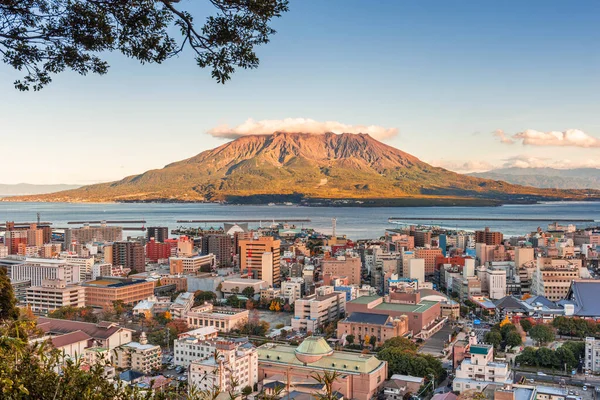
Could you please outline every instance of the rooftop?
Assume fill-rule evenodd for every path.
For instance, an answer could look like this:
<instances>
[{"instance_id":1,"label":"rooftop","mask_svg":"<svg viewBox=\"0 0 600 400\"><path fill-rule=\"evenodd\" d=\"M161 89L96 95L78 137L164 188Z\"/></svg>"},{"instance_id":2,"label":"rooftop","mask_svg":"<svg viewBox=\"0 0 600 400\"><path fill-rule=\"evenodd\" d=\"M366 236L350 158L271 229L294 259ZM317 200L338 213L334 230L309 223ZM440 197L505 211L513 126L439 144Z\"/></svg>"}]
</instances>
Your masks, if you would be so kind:
<instances>
[{"instance_id":1,"label":"rooftop","mask_svg":"<svg viewBox=\"0 0 600 400\"><path fill-rule=\"evenodd\" d=\"M111 278L103 277L92 281L85 282L81 284L82 286L95 287L101 287L114 288L143 283L147 282L144 280L137 280L126 278Z\"/></svg>"},{"instance_id":2,"label":"rooftop","mask_svg":"<svg viewBox=\"0 0 600 400\"><path fill-rule=\"evenodd\" d=\"M390 303L381 303L374 308L380 310L385 310L401 312L420 313L424 312L439 303L432 301L426 301L424 300L417 304L412 304Z\"/></svg>"},{"instance_id":3,"label":"rooftop","mask_svg":"<svg viewBox=\"0 0 600 400\"><path fill-rule=\"evenodd\" d=\"M357 312L354 312L344 319L342 322L354 322L370 324L379 325L385 325L389 319L388 315Z\"/></svg>"},{"instance_id":4,"label":"rooftop","mask_svg":"<svg viewBox=\"0 0 600 400\"><path fill-rule=\"evenodd\" d=\"M395 374L391 376L390 380L400 380L408 382L423 383L425 378L406 375Z\"/></svg>"},{"instance_id":5,"label":"rooftop","mask_svg":"<svg viewBox=\"0 0 600 400\"><path fill-rule=\"evenodd\" d=\"M115 324L103 324L101 321L99 324L49 318L45 317L39 317L37 326L46 333L54 335L60 335L77 331L82 331L95 339L106 339L122 329L127 329Z\"/></svg>"}]
</instances>

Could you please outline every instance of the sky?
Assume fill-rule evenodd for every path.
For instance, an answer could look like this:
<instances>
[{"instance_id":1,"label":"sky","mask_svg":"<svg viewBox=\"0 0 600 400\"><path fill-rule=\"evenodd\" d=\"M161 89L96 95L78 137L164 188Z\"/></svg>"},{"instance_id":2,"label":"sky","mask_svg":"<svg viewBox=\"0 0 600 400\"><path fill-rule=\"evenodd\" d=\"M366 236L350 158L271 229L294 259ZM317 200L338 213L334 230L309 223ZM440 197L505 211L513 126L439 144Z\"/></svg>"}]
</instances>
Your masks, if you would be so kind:
<instances>
[{"instance_id":1,"label":"sky","mask_svg":"<svg viewBox=\"0 0 600 400\"><path fill-rule=\"evenodd\" d=\"M369 132L386 143L431 163L460 172L479 171L505 166L600 167L600 34L598 1L440 1L290 0L290 11L272 23L278 33L257 51L261 64L257 70L239 70L225 86L212 81L209 70L197 68L189 51L160 65L142 65L117 53L105 55L111 66L108 75L83 77L70 72L57 75L51 85L40 92L18 92L12 82L21 75L0 63L0 139L4 169L0 183L83 184L115 180L192 156L246 133L303 128L312 132L321 129ZM198 22L212 11L206 0L183 0L176 6L190 11Z\"/></svg>"}]
</instances>

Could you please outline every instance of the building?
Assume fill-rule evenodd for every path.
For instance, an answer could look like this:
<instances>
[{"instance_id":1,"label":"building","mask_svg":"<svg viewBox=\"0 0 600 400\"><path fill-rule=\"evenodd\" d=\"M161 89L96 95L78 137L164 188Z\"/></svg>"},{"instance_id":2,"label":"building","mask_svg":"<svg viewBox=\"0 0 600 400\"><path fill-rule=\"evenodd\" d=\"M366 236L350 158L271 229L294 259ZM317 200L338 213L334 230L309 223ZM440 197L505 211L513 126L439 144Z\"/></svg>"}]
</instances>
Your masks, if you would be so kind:
<instances>
[{"instance_id":1,"label":"building","mask_svg":"<svg viewBox=\"0 0 600 400\"><path fill-rule=\"evenodd\" d=\"M412 226L410 234L414 237L414 246L417 247L424 247L430 245L431 243L432 236L430 231L427 231L415 230Z\"/></svg>"},{"instance_id":2,"label":"building","mask_svg":"<svg viewBox=\"0 0 600 400\"><path fill-rule=\"evenodd\" d=\"M55 259L29 258L24 258L23 262L15 263L10 267L10 277L11 281L23 281L30 280L32 286L41 286L43 279L58 279L63 280L68 284L74 284L80 282L80 269L79 265L67 265L65 260Z\"/></svg>"},{"instance_id":3,"label":"building","mask_svg":"<svg viewBox=\"0 0 600 400\"><path fill-rule=\"evenodd\" d=\"M226 234L210 234L202 237L202 254L214 254L216 258L217 267L228 267L233 265L233 242L232 237Z\"/></svg>"},{"instance_id":4,"label":"building","mask_svg":"<svg viewBox=\"0 0 600 400\"><path fill-rule=\"evenodd\" d=\"M414 251L414 258L424 259L424 267L426 276L433 276L435 271L436 263L436 258L443 256L442 249L440 248L424 247L426 248L416 248Z\"/></svg>"},{"instance_id":5,"label":"building","mask_svg":"<svg viewBox=\"0 0 600 400\"><path fill-rule=\"evenodd\" d=\"M552 301L564 300L567 295L571 286L571 282L581 277L580 267L581 268L580 260L549 259L543 258L537 258L537 266L533 273L531 283L531 294L544 296Z\"/></svg>"},{"instance_id":6,"label":"building","mask_svg":"<svg viewBox=\"0 0 600 400\"><path fill-rule=\"evenodd\" d=\"M194 255L194 243L192 239L186 236L182 236L178 238L177 243L177 251L176 253L178 257L190 257Z\"/></svg>"},{"instance_id":7,"label":"building","mask_svg":"<svg viewBox=\"0 0 600 400\"><path fill-rule=\"evenodd\" d=\"M112 264L116 266L122 266L138 272L145 272L145 250L142 243L133 241L120 241L118 242L114 242L112 246Z\"/></svg>"},{"instance_id":8,"label":"building","mask_svg":"<svg viewBox=\"0 0 600 400\"><path fill-rule=\"evenodd\" d=\"M76 285L67 285L64 280L56 279L44 279L41 286L33 286L27 289L26 302L33 312L37 314L46 314L59 308L68 306L78 308L85 307L85 290L82 286Z\"/></svg>"},{"instance_id":9,"label":"building","mask_svg":"<svg viewBox=\"0 0 600 400\"><path fill-rule=\"evenodd\" d=\"M86 305L101 308L112 305L116 301L121 301L126 304L134 305L138 302L149 298L154 295L154 282L142 280L136 280L129 278L105 277L101 277L93 281L89 281L82 284L85 289Z\"/></svg>"},{"instance_id":10,"label":"building","mask_svg":"<svg viewBox=\"0 0 600 400\"><path fill-rule=\"evenodd\" d=\"M176 242L172 241L165 242L161 242L157 241L153 236L147 242L145 246L145 252L147 260L153 263L157 263L160 260L166 260L173 256L176 251Z\"/></svg>"},{"instance_id":11,"label":"building","mask_svg":"<svg viewBox=\"0 0 600 400\"><path fill-rule=\"evenodd\" d=\"M501 388L507 384L512 384L512 376L507 363L494 362L494 355L493 346L489 345L477 344L475 337L471 337L474 342L469 348L470 358L465 358L456 370L455 377L453 384L453 391L461 393L470 390L482 391L490 386L497 386Z\"/></svg>"},{"instance_id":12,"label":"building","mask_svg":"<svg viewBox=\"0 0 600 400\"><path fill-rule=\"evenodd\" d=\"M600 303L598 300L598 293L600 293L600 280L575 280L573 281L566 297L566 301L562 302L565 309L565 315L572 315L583 318L592 319L600 319Z\"/></svg>"},{"instance_id":13,"label":"building","mask_svg":"<svg viewBox=\"0 0 600 400\"><path fill-rule=\"evenodd\" d=\"M487 227L482 231L475 231L475 243L483 243L487 245L491 245L493 246L502 244L503 240L503 234L500 232L496 232L490 231L489 227Z\"/></svg>"},{"instance_id":14,"label":"building","mask_svg":"<svg viewBox=\"0 0 600 400\"><path fill-rule=\"evenodd\" d=\"M353 285L361 285L361 275L362 263L360 257L346 256L340 256L336 258L331 258L322 260L321 267L323 275L336 276L344 276L348 278L348 284Z\"/></svg>"},{"instance_id":15,"label":"building","mask_svg":"<svg viewBox=\"0 0 600 400\"><path fill-rule=\"evenodd\" d=\"M149 241L153 239L157 242L160 243L164 243L169 237L169 232L168 227L147 227L146 230L146 235L147 241Z\"/></svg>"},{"instance_id":16,"label":"building","mask_svg":"<svg viewBox=\"0 0 600 400\"><path fill-rule=\"evenodd\" d=\"M507 271L504 269L496 269L488 268L486 272L486 283L488 293L490 299L494 300L501 299L506 296L507 292Z\"/></svg>"},{"instance_id":17,"label":"building","mask_svg":"<svg viewBox=\"0 0 600 400\"><path fill-rule=\"evenodd\" d=\"M65 260L65 265L74 265L79 266L80 277L80 281L84 281L92 278L92 268L94 264L94 257L81 257L77 255L68 254L60 258Z\"/></svg>"},{"instance_id":18,"label":"building","mask_svg":"<svg viewBox=\"0 0 600 400\"><path fill-rule=\"evenodd\" d=\"M281 289L279 288L267 287L269 288L261 289L260 294L260 301L263 303L268 303L278 298L282 297L281 293Z\"/></svg>"},{"instance_id":19,"label":"building","mask_svg":"<svg viewBox=\"0 0 600 400\"><path fill-rule=\"evenodd\" d=\"M262 289L266 289L270 286L266 281L258 279L232 278L231 279L227 279L221 282L221 291L225 297L231 296L233 294L242 294L246 288L251 288L254 294L260 294Z\"/></svg>"},{"instance_id":20,"label":"building","mask_svg":"<svg viewBox=\"0 0 600 400\"><path fill-rule=\"evenodd\" d=\"M91 280L95 280L100 277L105 276L103 277L108 277L112 276L113 267L112 264L108 263L95 263L92 267Z\"/></svg>"},{"instance_id":21,"label":"building","mask_svg":"<svg viewBox=\"0 0 600 400\"><path fill-rule=\"evenodd\" d=\"M133 330L122 327L115 323L105 321L97 323L90 323L57 319L43 317L39 317L37 321L37 327L44 333L46 337L50 338L80 331L89 335L98 346L111 350L117 347L125 344L131 342Z\"/></svg>"},{"instance_id":22,"label":"building","mask_svg":"<svg viewBox=\"0 0 600 400\"><path fill-rule=\"evenodd\" d=\"M214 327L220 332L229 332L240 325L247 323L249 315L249 310L237 309L226 307L214 307L211 303L192 308L187 314L186 318L188 326L192 328Z\"/></svg>"},{"instance_id":23,"label":"building","mask_svg":"<svg viewBox=\"0 0 600 400\"><path fill-rule=\"evenodd\" d=\"M174 275L181 274L196 274L199 272L211 272L216 266L216 257L212 254L207 255L198 255L186 257L177 256L169 258L170 273Z\"/></svg>"},{"instance_id":24,"label":"building","mask_svg":"<svg viewBox=\"0 0 600 400\"><path fill-rule=\"evenodd\" d=\"M64 243L68 246L73 243L85 244L91 242L117 242L122 240L122 227L114 226L107 226L105 222L98 226L90 226L87 224L80 228L74 228L66 229L65 232Z\"/></svg>"},{"instance_id":25,"label":"building","mask_svg":"<svg viewBox=\"0 0 600 400\"><path fill-rule=\"evenodd\" d=\"M6 224L7 228L4 239L4 243L7 247L10 255L14 255L19 254L19 246L22 245L27 246L27 230L14 230L10 228L9 223Z\"/></svg>"},{"instance_id":26,"label":"building","mask_svg":"<svg viewBox=\"0 0 600 400\"><path fill-rule=\"evenodd\" d=\"M423 284L425 281L425 259L419 258L413 258L408 260L408 275L404 277L412 280L416 280L419 284Z\"/></svg>"},{"instance_id":27,"label":"building","mask_svg":"<svg viewBox=\"0 0 600 400\"><path fill-rule=\"evenodd\" d=\"M346 303L346 294L341 292L334 292L331 286L331 292L322 295L318 294L311 295L301 299L297 299L294 304L294 310L295 314L291 321L292 328L296 331L315 332L319 329L322 329L324 325L331 322L335 322L344 315Z\"/></svg>"},{"instance_id":28,"label":"building","mask_svg":"<svg viewBox=\"0 0 600 400\"><path fill-rule=\"evenodd\" d=\"M586 372L595 374L600 372L600 341L595 339L594 337L585 337L585 344L584 367Z\"/></svg>"},{"instance_id":29,"label":"building","mask_svg":"<svg viewBox=\"0 0 600 400\"><path fill-rule=\"evenodd\" d=\"M213 326L209 326L189 331L178 335L178 338L174 340L173 365L187 367L194 361L205 359L213 356L215 349L215 339L217 339L218 333L217 329Z\"/></svg>"},{"instance_id":30,"label":"building","mask_svg":"<svg viewBox=\"0 0 600 400\"><path fill-rule=\"evenodd\" d=\"M350 335L354 336L356 344L364 341L366 336L377 338L376 346L380 346L384 342L389 339L395 337L403 336L409 333L408 322L408 317L404 315L395 318L388 315L378 314L371 314L356 312L346 317L345 319L338 321L337 328L337 335L338 339L342 339Z\"/></svg>"},{"instance_id":31,"label":"building","mask_svg":"<svg viewBox=\"0 0 600 400\"><path fill-rule=\"evenodd\" d=\"M148 344L145 332L142 331L139 342L131 342L115 348L113 354L113 363L117 368L128 369L146 374L150 374L151 372L160 370L162 363L162 354L160 346Z\"/></svg>"},{"instance_id":32,"label":"building","mask_svg":"<svg viewBox=\"0 0 600 400\"><path fill-rule=\"evenodd\" d=\"M406 394L414 394L419 393L421 386L425 383L425 379L421 377L394 374L384 384L383 398L386 400L402 400Z\"/></svg>"},{"instance_id":33,"label":"building","mask_svg":"<svg viewBox=\"0 0 600 400\"><path fill-rule=\"evenodd\" d=\"M351 301L346 304L346 312L350 315L356 312L367 314L373 314L386 315L393 318L400 317L404 315L408 316L408 329L412 332L413 336L425 339L432 335L436 332L443 326L444 320L440 318L441 311L439 302L420 300L418 293L411 295L411 300L395 300L395 302L385 301L383 297L377 296L363 296Z\"/></svg>"},{"instance_id":34,"label":"building","mask_svg":"<svg viewBox=\"0 0 600 400\"><path fill-rule=\"evenodd\" d=\"M374 355L367 355L333 350L322 337L309 336L297 347L286 345L268 343L258 347L258 374L262 381L263 387L274 382L282 382L284 386L288 381L290 386L311 388L314 393L323 391L323 386L314 380L314 375L334 371L338 372L340 376L333 385L333 389L341 394L346 399L369 400L377 396L383 385L388 373L387 362L378 360Z\"/></svg>"},{"instance_id":35,"label":"building","mask_svg":"<svg viewBox=\"0 0 600 400\"><path fill-rule=\"evenodd\" d=\"M174 276L169 275L171 276L165 276L160 278L160 284L163 285L175 285L175 290L178 292L188 292L187 277L183 276L173 275Z\"/></svg>"},{"instance_id":36,"label":"building","mask_svg":"<svg viewBox=\"0 0 600 400\"><path fill-rule=\"evenodd\" d=\"M188 292L183 292L185 293L180 293L170 306L169 311L171 312L172 318L179 319L184 319L188 312L190 311L194 304L194 293Z\"/></svg>"},{"instance_id":37,"label":"building","mask_svg":"<svg viewBox=\"0 0 600 400\"><path fill-rule=\"evenodd\" d=\"M204 347L214 349L213 353L208 357L190 362L188 385L190 390L194 390L227 393L240 392L245 387L253 387L259 382L258 353L257 348L246 340L240 341L236 340L214 339L213 345Z\"/></svg>"},{"instance_id":38,"label":"building","mask_svg":"<svg viewBox=\"0 0 600 400\"><path fill-rule=\"evenodd\" d=\"M303 278L291 278L281 283L281 297L288 301L289 304L294 304L295 301L302 298L305 292L305 284Z\"/></svg>"},{"instance_id":39,"label":"building","mask_svg":"<svg viewBox=\"0 0 600 400\"><path fill-rule=\"evenodd\" d=\"M280 241L268 236L262 236L249 239L245 239L239 240L240 267L242 272L247 271L253 278L267 281L271 286L278 287L280 283Z\"/></svg>"}]
</instances>

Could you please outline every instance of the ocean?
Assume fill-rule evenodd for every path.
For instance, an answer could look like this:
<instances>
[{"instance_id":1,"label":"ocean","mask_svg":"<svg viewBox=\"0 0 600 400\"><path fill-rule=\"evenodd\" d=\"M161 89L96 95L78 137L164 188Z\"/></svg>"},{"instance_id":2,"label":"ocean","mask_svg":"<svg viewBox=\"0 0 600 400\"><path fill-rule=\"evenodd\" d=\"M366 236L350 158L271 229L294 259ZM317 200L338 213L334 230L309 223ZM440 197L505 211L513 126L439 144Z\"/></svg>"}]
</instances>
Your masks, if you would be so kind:
<instances>
[{"instance_id":1,"label":"ocean","mask_svg":"<svg viewBox=\"0 0 600 400\"><path fill-rule=\"evenodd\" d=\"M527 205L506 205L498 207L392 207L370 208L348 207L309 207L277 205L273 206L201 204L129 203L118 204L34 203L8 202L0 202L0 221L11 221L22 222L35 221L39 212L42 221L52 222L54 227L66 227L68 221L103 220L147 220L145 226L167 226L171 229L181 226L201 227L217 227L219 224L178 224L176 220L207 219L227 219L234 223L238 219L258 219L263 221L261 225L269 225L272 219L299 218L309 218L311 222L297 223L298 226L311 227L323 233L332 233L332 218L336 218L337 233L346 235L353 240L360 239L376 238L384 235L386 229L398 228L396 224L387 222L389 217L420 217L429 219L418 221L405 221L409 223L441 226L454 229L476 230L487 226L508 236L520 235L535 231L539 227L545 228L555 219L587 219L600 220L600 202L551 202ZM547 222L525 221L445 221L437 219L441 217L466 218L534 218L547 219ZM577 227L598 226L600 223L577 223ZM128 235L138 235L142 232L128 231ZM257 227L260 223L253 223L250 227Z\"/></svg>"}]
</instances>

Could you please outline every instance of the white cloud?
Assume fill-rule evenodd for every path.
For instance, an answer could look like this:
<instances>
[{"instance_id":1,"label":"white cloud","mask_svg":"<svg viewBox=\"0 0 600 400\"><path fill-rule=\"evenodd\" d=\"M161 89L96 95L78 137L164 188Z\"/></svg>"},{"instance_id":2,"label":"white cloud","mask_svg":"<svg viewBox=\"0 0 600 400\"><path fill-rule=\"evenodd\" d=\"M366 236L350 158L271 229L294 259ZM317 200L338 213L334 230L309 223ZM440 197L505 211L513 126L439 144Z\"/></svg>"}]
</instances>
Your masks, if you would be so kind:
<instances>
[{"instance_id":1,"label":"white cloud","mask_svg":"<svg viewBox=\"0 0 600 400\"><path fill-rule=\"evenodd\" d=\"M505 132L501 129L497 129L497 130L493 132L493 135L499 138L501 142L501 143L508 144L513 144L514 142L514 140L505 134Z\"/></svg>"},{"instance_id":2,"label":"white cloud","mask_svg":"<svg viewBox=\"0 0 600 400\"><path fill-rule=\"evenodd\" d=\"M544 168L546 167L560 169L589 168L600 168L600 160L593 159L581 160L573 160L565 159L555 160L548 158L542 158L525 155L519 155L502 160L504 161L502 167L507 168L511 167L524 168Z\"/></svg>"},{"instance_id":3,"label":"white cloud","mask_svg":"<svg viewBox=\"0 0 600 400\"><path fill-rule=\"evenodd\" d=\"M447 169L456 172L461 173L482 172L490 170L495 168L494 165L486 161L472 160L468 161L452 160L446 160L443 159L439 160L434 160L430 162L431 165Z\"/></svg>"},{"instance_id":4,"label":"white cloud","mask_svg":"<svg viewBox=\"0 0 600 400\"><path fill-rule=\"evenodd\" d=\"M553 131L543 132L531 129L526 130L507 137L503 130L498 130L494 131L493 135L500 138L501 143L510 144L520 141L523 145L538 146L563 146L589 148L595 148L600 147L600 139L590 135L578 129L569 129L563 132L557 131Z\"/></svg>"},{"instance_id":5,"label":"white cloud","mask_svg":"<svg viewBox=\"0 0 600 400\"><path fill-rule=\"evenodd\" d=\"M218 126L207 131L211 136L228 139L234 139L244 136L250 135L271 134L275 132L286 132L290 133L297 132L315 134L320 134L328 132L332 132L337 134L346 133L364 133L368 134L374 138L380 140L388 139L396 136L399 132L397 128L387 128L375 125L349 125L334 121L327 121L321 122L310 119L302 118L288 118L280 120L266 120L256 121L250 118L238 126L232 127L226 124Z\"/></svg>"}]
</instances>

